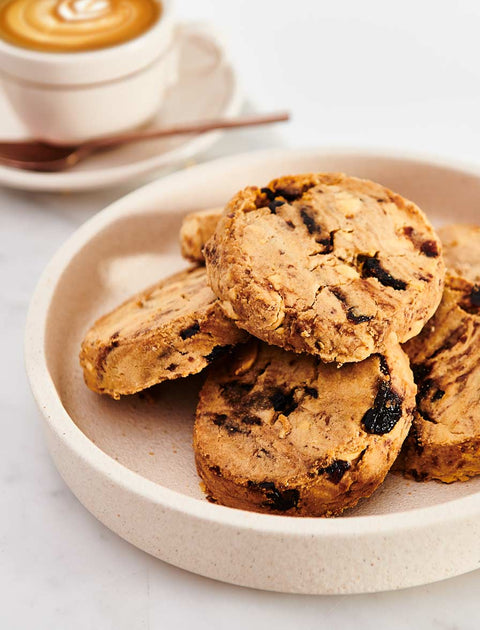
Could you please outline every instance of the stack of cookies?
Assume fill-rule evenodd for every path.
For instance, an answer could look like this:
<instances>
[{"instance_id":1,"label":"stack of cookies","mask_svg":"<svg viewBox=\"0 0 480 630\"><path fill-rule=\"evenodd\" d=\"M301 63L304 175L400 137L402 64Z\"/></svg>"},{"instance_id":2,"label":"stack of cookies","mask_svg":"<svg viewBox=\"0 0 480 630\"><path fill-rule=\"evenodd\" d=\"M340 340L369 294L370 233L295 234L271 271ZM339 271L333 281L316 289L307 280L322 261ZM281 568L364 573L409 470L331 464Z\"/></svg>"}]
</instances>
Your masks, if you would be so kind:
<instances>
[{"instance_id":1,"label":"stack of cookies","mask_svg":"<svg viewBox=\"0 0 480 630\"><path fill-rule=\"evenodd\" d=\"M211 501L242 509L295 516L334 516L372 494L394 464L416 480L459 481L480 473L480 228L458 225L442 231L447 275L440 240L419 207L378 184L340 174L321 173L278 178L263 188L250 187L237 193L223 210L208 210L185 218L181 232L182 254L196 265L138 294L96 322L84 338L80 358L87 384L92 390L118 398L164 381L192 375L208 367L197 408L193 441L197 468Z\"/></svg>"}]
</instances>

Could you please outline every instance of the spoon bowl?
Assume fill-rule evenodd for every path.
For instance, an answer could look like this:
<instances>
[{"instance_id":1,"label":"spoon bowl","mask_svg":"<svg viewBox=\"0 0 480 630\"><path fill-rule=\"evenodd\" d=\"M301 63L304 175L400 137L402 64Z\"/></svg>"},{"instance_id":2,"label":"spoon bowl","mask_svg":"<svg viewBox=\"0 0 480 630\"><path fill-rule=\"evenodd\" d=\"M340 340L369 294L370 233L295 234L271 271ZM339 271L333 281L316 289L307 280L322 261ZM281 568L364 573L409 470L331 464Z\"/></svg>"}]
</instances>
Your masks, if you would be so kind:
<instances>
[{"instance_id":1,"label":"spoon bowl","mask_svg":"<svg viewBox=\"0 0 480 630\"><path fill-rule=\"evenodd\" d=\"M72 167L82 159L82 155L80 147L74 146L67 146L53 145L41 142L29 141L19 141L17 142L0 142L0 164L25 170L52 172L65 170ZM86 157L91 152L87 152Z\"/></svg>"}]
</instances>

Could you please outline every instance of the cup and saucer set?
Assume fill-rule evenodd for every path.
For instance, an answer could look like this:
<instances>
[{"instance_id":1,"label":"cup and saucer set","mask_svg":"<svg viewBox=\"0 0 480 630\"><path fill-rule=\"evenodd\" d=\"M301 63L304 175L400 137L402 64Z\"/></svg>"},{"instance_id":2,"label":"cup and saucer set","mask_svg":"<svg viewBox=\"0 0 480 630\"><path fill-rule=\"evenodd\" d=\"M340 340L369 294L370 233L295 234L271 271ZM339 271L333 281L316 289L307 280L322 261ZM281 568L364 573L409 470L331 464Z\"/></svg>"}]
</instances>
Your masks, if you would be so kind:
<instances>
[{"instance_id":1,"label":"cup and saucer set","mask_svg":"<svg viewBox=\"0 0 480 630\"><path fill-rule=\"evenodd\" d=\"M236 74L220 38L205 24L175 22L171 0L162 0L160 17L145 31L117 45L72 51L43 49L42 44L29 47L17 45L6 37L0 37L0 138L5 141L39 139L62 144L72 144L133 129L152 130L194 121L235 116L240 111L241 101ZM110 186L128 179L180 165L213 144L221 132L210 131L195 135L185 135L128 144L96 154L70 169L62 172L33 172L0 165L0 184L18 189L51 191L86 190ZM79 12L91 11L94 18L104 10L105 0L67 0L58 3L74 24ZM41 4L29 0L15 0L11 5L20 5L25 22L42 19ZM130 2L135 10L143 3Z\"/></svg>"}]
</instances>

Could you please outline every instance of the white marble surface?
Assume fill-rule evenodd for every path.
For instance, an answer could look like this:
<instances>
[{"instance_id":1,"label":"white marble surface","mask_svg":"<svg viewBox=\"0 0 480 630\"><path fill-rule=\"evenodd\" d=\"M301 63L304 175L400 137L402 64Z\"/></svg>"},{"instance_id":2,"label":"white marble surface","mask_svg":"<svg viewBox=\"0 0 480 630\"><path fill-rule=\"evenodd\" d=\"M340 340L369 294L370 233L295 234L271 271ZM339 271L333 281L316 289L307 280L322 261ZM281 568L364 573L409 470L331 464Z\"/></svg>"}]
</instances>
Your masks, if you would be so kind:
<instances>
[{"instance_id":1,"label":"white marble surface","mask_svg":"<svg viewBox=\"0 0 480 630\"><path fill-rule=\"evenodd\" d=\"M426 587L373 595L333 597L289 596L234 587L198 577L155 560L126 543L99 524L73 497L54 469L43 441L37 411L28 388L22 358L22 336L28 302L41 270L57 248L86 218L139 184L138 180L101 193L68 195L36 194L0 190L0 283L0 340L4 360L0 362L0 416L3 435L0 462L0 629L102 629L193 628L293 627L363 630L371 627L475 630L480 624L478 598L480 571ZM480 64L480 5L474 0L454 3L414 0L399 2L342 0L337 2L252 0L229 2L218 0L178 0L178 12L183 18L208 19L224 31L248 97L256 109L290 107L296 116L289 127L232 133L202 159L248 149L272 146L340 145L371 146L420 151L472 161L480 166Z\"/></svg>"}]
</instances>

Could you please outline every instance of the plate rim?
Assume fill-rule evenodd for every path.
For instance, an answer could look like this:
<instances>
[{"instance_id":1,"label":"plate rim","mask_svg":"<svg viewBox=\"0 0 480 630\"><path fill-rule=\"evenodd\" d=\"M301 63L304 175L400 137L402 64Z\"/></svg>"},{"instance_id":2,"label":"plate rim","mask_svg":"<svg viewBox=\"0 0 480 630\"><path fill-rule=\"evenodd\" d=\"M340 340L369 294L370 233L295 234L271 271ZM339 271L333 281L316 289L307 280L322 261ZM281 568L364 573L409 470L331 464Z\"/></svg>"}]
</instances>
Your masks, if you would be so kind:
<instances>
[{"instance_id":1,"label":"plate rim","mask_svg":"<svg viewBox=\"0 0 480 630\"><path fill-rule=\"evenodd\" d=\"M44 351L46 326L49 308L59 279L68 265L91 237L114 220L131 212L135 198L152 198L158 189L174 186L188 173L196 173L208 178L210 172L217 172L220 165L225 170L244 161L263 161L274 156L294 159L319 155L367 156L371 158L416 162L428 166L443 167L480 178L480 165L415 152L337 147L327 148L287 149L271 149L247 152L224 158L220 158L177 172L144 185L115 201L81 225L58 249L40 276L29 305L25 329L24 348L26 371L35 400L47 423L63 443L94 470L129 491L150 502L204 521L245 531L251 529L264 533L301 536L330 537L336 533L340 537L357 537L371 532L371 525L374 520L376 534L392 534L407 527L413 530L427 526L431 523L442 524L469 517L480 515L480 492L436 505L377 515L351 516L346 518L328 519L303 517L297 518L244 511L210 503L206 500L188 496L147 479L116 461L97 446L80 430L63 407L47 365Z\"/></svg>"}]
</instances>

